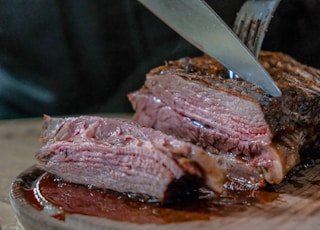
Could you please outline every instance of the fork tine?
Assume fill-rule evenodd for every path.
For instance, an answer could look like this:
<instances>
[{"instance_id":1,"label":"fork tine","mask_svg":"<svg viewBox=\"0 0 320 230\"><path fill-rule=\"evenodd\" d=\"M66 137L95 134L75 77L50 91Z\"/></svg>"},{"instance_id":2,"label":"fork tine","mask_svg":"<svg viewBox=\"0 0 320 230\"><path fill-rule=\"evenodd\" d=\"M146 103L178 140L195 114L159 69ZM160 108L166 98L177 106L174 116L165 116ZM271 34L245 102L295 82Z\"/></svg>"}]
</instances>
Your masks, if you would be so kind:
<instances>
[{"instance_id":1,"label":"fork tine","mask_svg":"<svg viewBox=\"0 0 320 230\"><path fill-rule=\"evenodd\" d=\"M255 18L252 19L256 22L257 22L258 26L256 29L255 36L254 40L252 40L253 44L253 54L257 57L259 55L263 41L273 14L275 10L276 6L272 9L268 8L268 10L262 12L260 16L255 15Z\"/></svg>"},{"instance_id":2,"label":"fork tine","mask_svg":"<svg viewBox=\"0 0 320 230\"><path fill-rule=\"evenodd\" d=\"M235 34L239 36L241 31L242 26L243 28L244 19L246 16L246 14L245 13L239 14L241 13L237 13L237 16L233 26L233 30Z\"/></svg>"},{"instance_id":3,"label":"fork tine","mask_svg":"<svg viewBox=\"0 0 320 230\"><path fill-rule=\"evenodd\" d=\"M234 31L244 43L253 54L258 57L264 37L273 14L280 1L281 0L247 0L241 8L237 15L233 28Z\"/></svg>"},{"instance_id":4,"label":"fork tine","mask_svg":"<svg viewBox=\"0 0 320 230\"><path fill-rule=\"evenodd\" d=\"M249 49L249 50L253 52L254 50L255 39L257 35L257 30L259 26L260 23L254 20L253 21L254 14L250 13L247 13L243 18L243 19L240 23L241 26L237 34L239 37Z\"/></svg>"}]
</instances>

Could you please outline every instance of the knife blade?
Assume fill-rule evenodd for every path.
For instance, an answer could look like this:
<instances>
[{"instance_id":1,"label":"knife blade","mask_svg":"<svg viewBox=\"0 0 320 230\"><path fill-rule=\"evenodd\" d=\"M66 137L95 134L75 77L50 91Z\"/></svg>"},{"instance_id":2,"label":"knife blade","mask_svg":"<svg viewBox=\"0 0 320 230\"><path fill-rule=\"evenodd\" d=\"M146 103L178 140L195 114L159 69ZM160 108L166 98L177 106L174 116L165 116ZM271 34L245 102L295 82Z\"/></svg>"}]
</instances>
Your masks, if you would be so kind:
<instances>
[{"instance_id":1,"label":"knife blade","mask_svg":"<svg viewBox=\"0 0 320 230\"><path fill-rule=\"evenodd\" d=\"M252 54L242 42L224 22L207 3L202 0L137 0L142 4L190 43L203 52L215 59L227 68L235 73L244 79L261 88L267 93L275 97L281 96L281 92L270 76L258 62Z\"/></svg>"}]
</instances>

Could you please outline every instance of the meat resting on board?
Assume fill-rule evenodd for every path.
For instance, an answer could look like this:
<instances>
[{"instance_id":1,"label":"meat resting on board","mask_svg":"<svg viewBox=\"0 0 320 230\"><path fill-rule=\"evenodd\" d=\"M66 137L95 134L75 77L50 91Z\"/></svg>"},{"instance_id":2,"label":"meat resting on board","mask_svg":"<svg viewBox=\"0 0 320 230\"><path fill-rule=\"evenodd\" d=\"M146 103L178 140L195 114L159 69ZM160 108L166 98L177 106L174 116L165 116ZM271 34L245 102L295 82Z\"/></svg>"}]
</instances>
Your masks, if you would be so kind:
<instances>
[{"instance_id":1,"label":"meat resting on board","mask_svg":"<svg viewBox=\"0 0 320 230\"><path fill-rule=\"evenodd\" d=\"M225 179L225 172L220 167L214 158L201 148L150 128L144 128L135 123L123 120L90 116L84 116L71 118L52 118L44 115L43 133L41 139L45 144L36 155L39 165L45 170L60 177L66 181L76 183L88 185L98 188L114 190L120 192L126 192L142 194L146 194L162 202L167 202L181 198L195 191L198 187L206 186L217 192L222 192Z\"/></svg>"},{"instance_id":2,"label":"meat resting on board","mask_svg":"<svg viewBox=\"0 0 320 230\"><path fill-rule=\"evenodd\" d=\"M170 61L148 72L144 86L139 90L128 95L135 111L134 120L144 126L150 127L175 135L183 140L192 142L202 146L214 156L227 171L227 175L230 181L235 181L250 187L262 187L267 183L276 184L281 182L289 171L300 162L299 152L306 151L319 140L320 96L320 71L304 65L281 53L269 52L262 52L259 59L260 63L270 74L282 92L282 97L276 98L266 94L258 87L241 79L229 79L226 69L208 56L204 56L193 58L185 58L175 61Z\"/></svg>"}]
</instances>

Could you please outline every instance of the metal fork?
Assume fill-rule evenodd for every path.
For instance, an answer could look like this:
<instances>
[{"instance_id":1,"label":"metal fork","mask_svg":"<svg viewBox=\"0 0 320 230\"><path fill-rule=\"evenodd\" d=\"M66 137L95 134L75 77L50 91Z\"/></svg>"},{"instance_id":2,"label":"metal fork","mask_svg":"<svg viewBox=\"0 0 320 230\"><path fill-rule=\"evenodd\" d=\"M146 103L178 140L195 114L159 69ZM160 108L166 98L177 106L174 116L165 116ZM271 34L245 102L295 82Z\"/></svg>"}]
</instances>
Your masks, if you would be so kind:
<instances>
[{"instance_id":1,"label":"metal fork","mask_svg":"<svg viewBox=\"0 0 320 230\"><path fill-rule=\"evenodd\" d=\"M236 19L234 23L233 30L249 49L255 57L258 57L261 49L262 44L270 22L275 11L281 0L247 0L242 6L240 10L237 15Z\"/></svg>"},{"instance_id":2,"label":"metal fork","mask_svg":"<svg viewBox=\"0 0 320 230\"><path fill-rule=\"evenodd\" d=\"M257 58L261 50L262 43L273 15L275 11L281 0L247 0L242 6L237 15L236 19L234 23L233 30L235 33L243 42L253 54ZM234 71L229 70L229 78L233 79L239 77L238 75L233 72Z\"/></svg>"}]
</instances>

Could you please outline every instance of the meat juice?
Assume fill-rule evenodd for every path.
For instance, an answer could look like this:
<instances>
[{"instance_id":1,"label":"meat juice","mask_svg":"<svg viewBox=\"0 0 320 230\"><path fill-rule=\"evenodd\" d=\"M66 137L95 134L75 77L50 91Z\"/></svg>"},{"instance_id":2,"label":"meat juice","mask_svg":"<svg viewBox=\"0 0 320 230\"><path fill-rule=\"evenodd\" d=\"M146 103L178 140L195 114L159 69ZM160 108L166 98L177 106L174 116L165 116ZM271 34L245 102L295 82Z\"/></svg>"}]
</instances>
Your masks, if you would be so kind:
<instances>
[{"instance_id":1,"label":"meat juice","mask_svg":"<svg viewBox=\"0 0 320 230\"><path fill-rule=\"evenodd\" d=\"M200 189L197 197L186 201L168 204L160 204L156 202L148 197L141 195L120 193L109 190L102 190L93 188L89 186L80 185L66 182L49 173L45 173L38 182L37 190L25 189L25 196L32 206L39 210L43 209L42 205L37 199L35 194L39 192L44 199L49 203L62 212L51 216L63 222L66 214L73 214L73 213L106 218L117 221L124 221L139 224L163 224L204 220L210 220L215 217L227 216L233 213L243 211L254 204L261 203L271 202L278 198L278 194L274 192L242 189L229 189L233 186L229 186L227 190L223 194L218 195L206 189Z\"/></svg>"}]
</instances>

